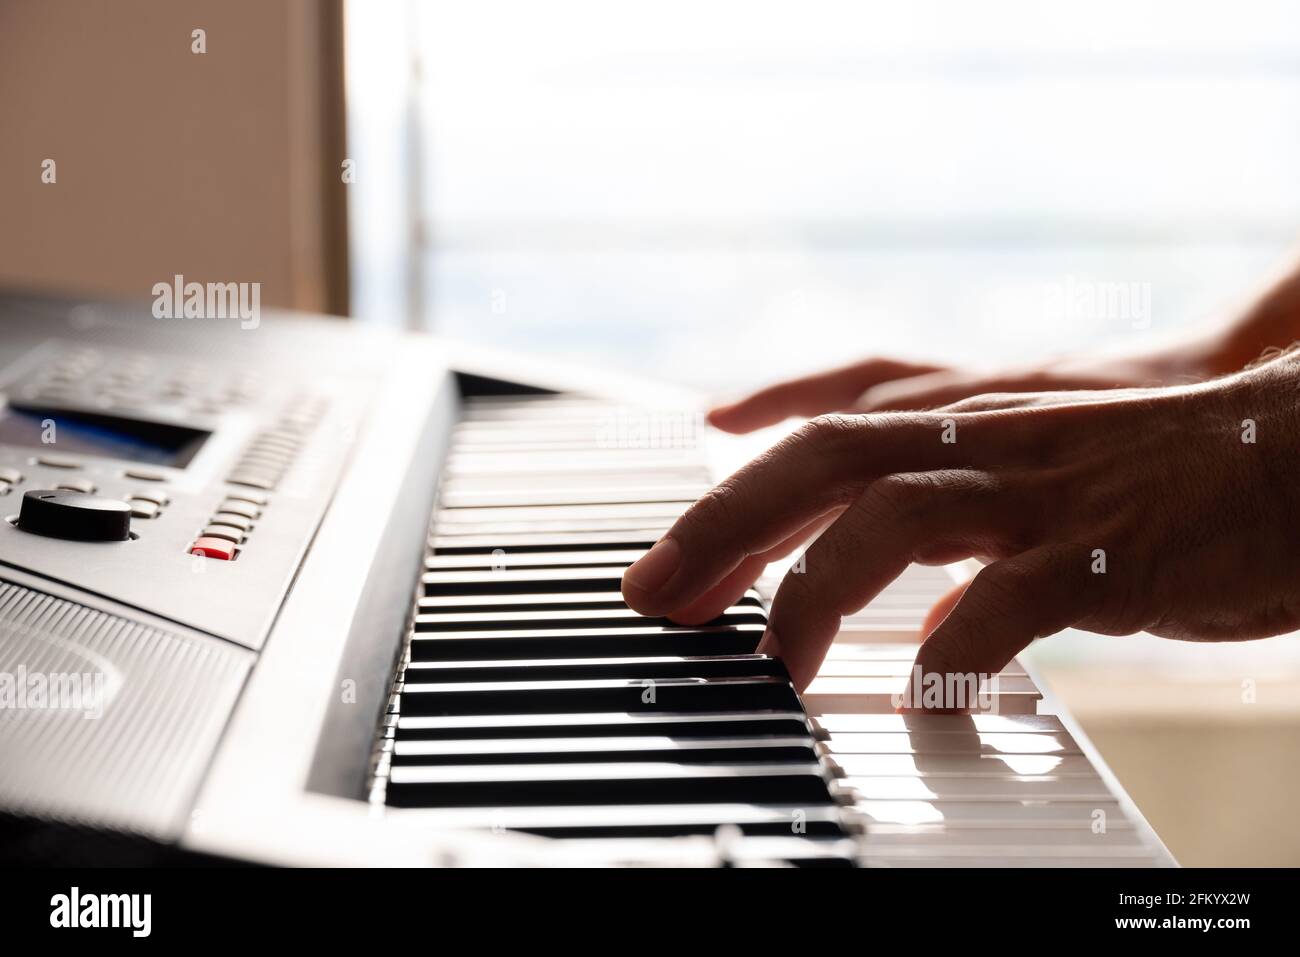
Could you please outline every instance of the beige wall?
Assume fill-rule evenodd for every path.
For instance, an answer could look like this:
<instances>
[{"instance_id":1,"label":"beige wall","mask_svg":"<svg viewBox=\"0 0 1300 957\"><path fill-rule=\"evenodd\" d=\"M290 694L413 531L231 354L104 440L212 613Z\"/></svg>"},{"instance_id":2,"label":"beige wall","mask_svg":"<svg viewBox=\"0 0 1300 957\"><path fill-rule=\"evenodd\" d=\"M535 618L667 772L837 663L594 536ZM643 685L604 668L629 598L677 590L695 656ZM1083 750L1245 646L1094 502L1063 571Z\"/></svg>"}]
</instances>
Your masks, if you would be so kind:
<instances>
[{"instance_id":1,"label":"beige wall","mask_svg":"<svg viewBox=\"0 0 1300 957\"><path fill-rule=\"evenodd\" d=\"M263 304L346 312L346 267L341 110L341 13L337 0L4 0L0 13L0 283L147 298L152 285L177 273L198 281L261 281ZM42 161L49 157L57 163L57 183L41 183ZM191 53L191 30L206 30L207 53Z\"/></svg>"},{"instance_id":2,"label":"beige wall","mask_svg":"<svg viewBox=\"0 0 1300 957\"><path fill-rule=\"evenodd\" d=\"M1295 795L1300 787L1300 769L1295 758L1300 751L1300 723L1267 720L1258 724L1201 722L1191 717L1181 720L1138 720L1118 722L1112 717L1076 714L1096 746L1177 860L1184 866L1300 866L1300 834L1295 825Z\"/></svg>"},{"instance_id":3,"label":"beige wall","mask_svg":"<svg viewBox=\"0 0 1300 957\"><path fill-rule=\"evenodd\" d=\"M1300 828L1293 807L1300 779L1300 678L1285 645L1247 642L1224 646L1213 668L1173 667L1177 657L1126 663L1114 653L1076 661L1037 661L1040 677L1074 716L1134 801L1180 863L1186 866L1300 866ZM1242 676L1260 675L1247 698L1243 692Z\"/></svg>"}]
</instances>

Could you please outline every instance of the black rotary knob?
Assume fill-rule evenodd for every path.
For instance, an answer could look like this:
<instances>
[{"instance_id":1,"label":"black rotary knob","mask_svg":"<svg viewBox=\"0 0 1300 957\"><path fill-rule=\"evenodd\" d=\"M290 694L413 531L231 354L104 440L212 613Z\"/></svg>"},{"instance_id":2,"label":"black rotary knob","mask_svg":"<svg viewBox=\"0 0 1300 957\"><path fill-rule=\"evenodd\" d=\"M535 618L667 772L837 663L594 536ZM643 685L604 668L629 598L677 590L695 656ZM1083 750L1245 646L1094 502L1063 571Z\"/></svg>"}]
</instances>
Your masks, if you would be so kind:
<instances>
[{"instance_id":1,"label":"black rotary knob","mask_svg":"<svg viewBox=\"0 0 1300 957\"><path fill-rule=\"evenodd\" d=\"M77 492L57 490L31 490L24 493L17 525L25 531L50 537L86 541L126 541L130 533L130 507L126 502Z\"/></svg>"}]
</instances>

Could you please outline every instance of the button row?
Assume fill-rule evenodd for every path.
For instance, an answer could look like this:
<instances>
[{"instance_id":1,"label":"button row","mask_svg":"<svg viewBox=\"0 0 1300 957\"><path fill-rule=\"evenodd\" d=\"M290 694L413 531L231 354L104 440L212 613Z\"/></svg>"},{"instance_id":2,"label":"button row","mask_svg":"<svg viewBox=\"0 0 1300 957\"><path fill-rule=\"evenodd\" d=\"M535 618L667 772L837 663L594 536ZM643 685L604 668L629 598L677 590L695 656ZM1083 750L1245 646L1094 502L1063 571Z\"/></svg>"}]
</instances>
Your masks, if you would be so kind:
<instances>
[{"instance_id":1,"label":"button row","mask_svg":"<svg viewBox=\"0 0 1300 957\"><path fill-rule=\"evenodd\" d=\"M274 490L302 449L303 437L289 428L277 427L259 433L245 450L227 478L229 483L263 490Z\"/></svg>"},{"instance_id":2,"label":"button row","mask_svg":"<svg viewBox=\"0 0 1300 957\"><path fill-rule=\"evenodd\" d=\"M61 356L59 360L36 373L26 395L35 399L82 402L90 400L101 406L116 405L132 406L164 403L172 407L185 403L194 411L219 414L231 406L248 404L257 400L264 389L265 382L254 373L241 372L212 385L212 370L199 363L186 364L159 369L150 358L125 353L104 355L90 349Z\"/></svg>"},{"instance_id":3,"label":"button row","mask_svg":"<svg viewBox=\"0 0 1300 957\"><path fill-rule=\"evenodd\" d=\"M325 399L318 397L296 398L281 415L276 425L259 433L250 444L227 477L227 482L248 488L273 491L298 456L308 435L324 415L328 405Z\"/></svg>"},{"instance_id":4,"label":"button row","mask_svg":"<svg viewBox=\"0 0 1300 957\"><path fill-rule=\"evenodd\" d=\"M142 490L131 493L126 500L131 507L133 517L145 519L153 519L159 517L161 511L170 501L167 495L159 490Z\"/></svg>"},{"instance_id":5,"label":"button row","mask_svg":"<svg viewBox=\"0 0 1300 957\"><path fill-rule=\"evenodd\" d=\"M66 470L80 470L83 466L83 462L75 457L52 454L43 454L33 458L31 463L41 466ZM132 467L123 470L122 477L139 481L158 482L165 482L167 477L164 473L151 470Z\"/></svg>"},{"instance_id":6,"label":"button row","mask_svg":"<svg viewBox=\"0 0 1300 957\"><path fill-rule=\"evenodd\" d=\"M133 518L150 519L157 518L170 500L164 492L157 490L133 492L125 498ZM98 490L94 483L85 479L75 479L69 478L52 485L55 490L74 492L87 495L94 495ZM24 475L16 469L8 468L0 468L0 495L7 494L24 481Z\"/></svg>"},{"instance_id":7,"label":"button row","mask_svg":"<svg viewBox=\"0 0 1300 957\"><path fill-rule=\"evenodd\" d=\"M222 501L197 540L189 547L190 554L221 560L232 560L248 536L267 502L266 497L256 492L246 492L241 491L231 495Z\"/></svg>"}]
</instances>

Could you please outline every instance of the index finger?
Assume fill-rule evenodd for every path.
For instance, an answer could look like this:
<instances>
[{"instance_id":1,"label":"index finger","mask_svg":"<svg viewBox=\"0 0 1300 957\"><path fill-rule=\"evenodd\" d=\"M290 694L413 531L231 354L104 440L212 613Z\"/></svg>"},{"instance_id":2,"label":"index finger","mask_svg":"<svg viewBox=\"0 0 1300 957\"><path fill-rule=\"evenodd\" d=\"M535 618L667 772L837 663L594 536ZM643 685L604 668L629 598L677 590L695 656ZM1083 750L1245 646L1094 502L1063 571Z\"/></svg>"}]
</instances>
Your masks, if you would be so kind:
<instances>
[{"instance_id":1,"label":"index finger","mask_svg":"<svg viewBox=\"0 0 1300 957\"><path fill-rule=\"evenodd\" d=\"M627 605L645 615L662 616L687 605L715 586L749 556L768 551L817 518L854 500L875 478L897 471L925 471L978 461L997 452L989 439L966 443L945 441L945 434L964 418L971 425L977 419L957 414L901 413L865 416L823 416L813 420L713 489L679 518L666 535L624 574L622 592Z\"/></svg>"}]
</instances>

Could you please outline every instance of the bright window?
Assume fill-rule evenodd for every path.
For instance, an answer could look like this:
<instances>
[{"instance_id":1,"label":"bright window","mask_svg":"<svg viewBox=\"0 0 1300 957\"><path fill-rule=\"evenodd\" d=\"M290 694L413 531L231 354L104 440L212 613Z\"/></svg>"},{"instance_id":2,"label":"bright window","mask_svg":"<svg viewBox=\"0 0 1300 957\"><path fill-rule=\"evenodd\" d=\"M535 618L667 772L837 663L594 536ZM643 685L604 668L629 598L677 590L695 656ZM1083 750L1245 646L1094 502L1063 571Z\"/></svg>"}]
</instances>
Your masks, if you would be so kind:
<instances>
[{"instance_id":1,"label":"bright window","mask_svg":"<svg viewBox=\"0 0 1300 957\"><path fill-rule=\"evenodd\" d=\"M400 151L406 194L367 203L352 215L377 217L385 231L358 286L401 297L409 320L442 333L724 389L873 351L993 362L1147 335L1221 314L1285 256L1300 220L1300 7L1288 2L1136 2L1132 0L873 3L831 0L770 4L724 0L658 0L652 3L490 1L396 5L398 25L387 43L374 42L376 5L349 14L372 21L350 37L352 112L369 123L407 124L384 150ZM399 275L392 257L409 237L409 261ZM365 79L386 74L406 84L396 90Z\"/></svg>"}]
</instances>

